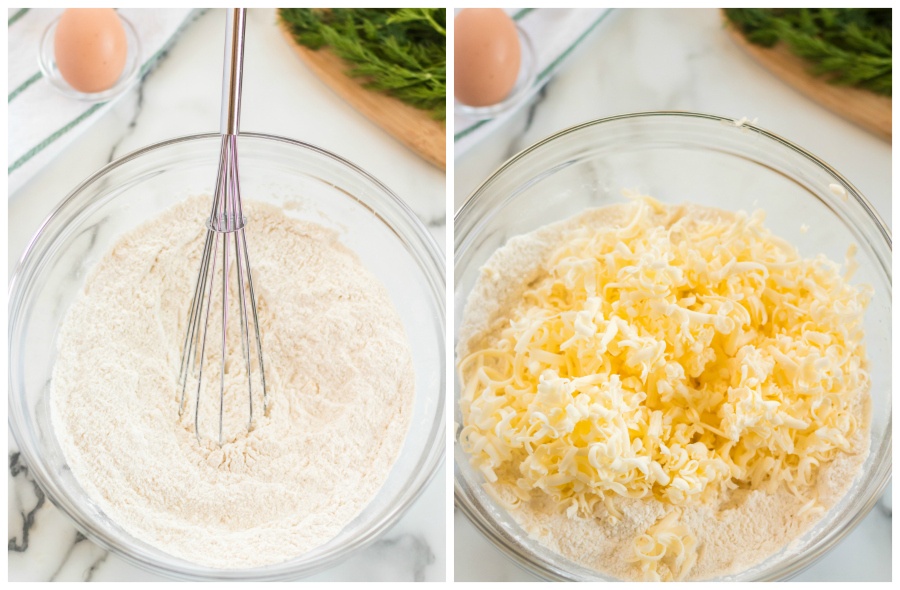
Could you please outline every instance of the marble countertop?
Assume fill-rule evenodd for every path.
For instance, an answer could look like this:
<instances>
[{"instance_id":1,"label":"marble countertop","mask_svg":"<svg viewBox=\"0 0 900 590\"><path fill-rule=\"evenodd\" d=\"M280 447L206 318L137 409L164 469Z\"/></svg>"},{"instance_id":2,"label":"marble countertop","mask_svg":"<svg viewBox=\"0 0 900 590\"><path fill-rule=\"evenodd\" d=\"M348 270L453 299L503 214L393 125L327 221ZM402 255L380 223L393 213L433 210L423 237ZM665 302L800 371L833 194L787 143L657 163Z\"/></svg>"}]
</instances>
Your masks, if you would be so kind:
<instances>
[{"instance_id":1,"label":"marble countertop","mask_svg":"<svg viewBox=\"0 0 900 590\"><path fill-rule=\"evenodd\" d=\"M831 113L779 81L736 47L723 31L718 11L707 9L664 10L658 9L617 10L584 42L537 97L495 133L454 161L454 203L457 210L469 194L496 168L514 154L554 132L585 121L628 112L659 110L683 110L705 112L736 118L759 119L757 124L797 143L838 169L865 194L890 227L891 221L891 145ZM889 581L891 577L891 503L889 486L881 501L847 538L796 579L808 581ZM537 578L518 568L487 540L457 510L454 529L454 565L456 581L533 581Z\"/></svg>"},{"instance_id":2,"label":"marble countertop","mask_svg":"<svg viewBox=\"0 0 900 590\"><path fill-rule=\"evenodd\" d=\"M68 148L9 199L9 273L43 219L79 181L115 158L140 147L179 135L218 131L225 18L223 10L209 10L188 27L169 52L137 87L132 88L102 119L81 134ZM446 235L445 174L418 157L349 106L319 81L299 60L276 27L274 9L250 9L247 23L241 130L298 138L344 156L383 182L410 205L443 249ZM107 581L141 581L163 579L132 566L85 539L32 482L9 435L9 529L8 576L10 581L88 580ZM402 519L379 539L341 563L308 579L320 581L438 581L446 578L446 530L443 517L447 500L444 466Z\"/></svg>"}]
</instances>

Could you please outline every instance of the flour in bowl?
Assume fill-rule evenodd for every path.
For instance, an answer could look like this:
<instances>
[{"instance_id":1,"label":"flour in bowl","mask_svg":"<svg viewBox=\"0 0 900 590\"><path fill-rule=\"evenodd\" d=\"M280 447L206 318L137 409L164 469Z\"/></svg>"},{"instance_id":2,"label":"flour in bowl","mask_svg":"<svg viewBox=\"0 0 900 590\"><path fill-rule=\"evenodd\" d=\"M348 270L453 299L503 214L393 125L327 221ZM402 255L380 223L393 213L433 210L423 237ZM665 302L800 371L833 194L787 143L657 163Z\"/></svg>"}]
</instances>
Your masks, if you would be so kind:
<instances>
[{"instance_id":1,"label":"flour in bowl","mask_svg":"<svg viewBox=\"0 0 900 590\"><path fill-rule=\"evenodd\" d=\"M414 375L408 340L385 287L364 268L354 253L340 243L337 233L315 224L290 218L273 206L250 202L244 205L250 220L246 228L258 304L269 399L268 411L263 416L261 398L254 401L254 427L246 431L246 379L236 362L226 366L226 442L221 448L214 441L213 415L218 416L219 375L203 381L207 412L201 411L202 444L195 437L191 412L178 416L180 393L177 381L188 310L203 243L211 199L196 197L180 204L122 237L91 273L61 327L51 393L52 420L68 464L80 485L109 517L134 536L170 554L204 566L234 569L279 563L307 552L334 538L376 495L401 451L413 411Z\"/></svg>"}]
</instances>

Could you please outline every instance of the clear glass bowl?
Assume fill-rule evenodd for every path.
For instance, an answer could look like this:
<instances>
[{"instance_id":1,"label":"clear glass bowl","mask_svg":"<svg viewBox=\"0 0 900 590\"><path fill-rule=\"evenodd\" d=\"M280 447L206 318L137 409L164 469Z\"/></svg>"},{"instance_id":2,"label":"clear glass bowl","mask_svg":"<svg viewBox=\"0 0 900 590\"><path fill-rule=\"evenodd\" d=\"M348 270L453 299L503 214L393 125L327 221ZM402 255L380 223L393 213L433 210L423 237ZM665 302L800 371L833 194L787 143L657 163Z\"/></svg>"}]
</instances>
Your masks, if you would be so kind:
<instances>
[{"instance_id":1,"label":"clear glass bowl","mask_svg":"<svg viewBox=\"0 0 900 590\"><path fill-rule=\"evenodd\" d=\"M239 570L216 570L186 562L134 538L109 518L89 499L68 468L50 421L48 401L58 328L67 310L81 288L86 275L119 236L192 194L211 194L217 173L220 135L210 134L173 139L136 151L106 166L76 187L43 224L30 243L11 278L9 306L9 424L31 473L49 498L92 540L137 565L158 573L189 579L291 579L317 572L372 541L395 522L419 495L442 461L445 442L445 287L443 254L414 213L385 186L349 162L319 148L280 137L252 134L239 135L242 196L283 206L287 214L338 230L342 243L356 252L363 264L385 285L406 329L412 353L416 382L415 405L409 432L400 455L385 484L368 506L330 542L290 561L265 567Z\"/></svg>"},{"instance_id":2,"label":"clear glass bowl","mask_svg":"<svg viewBox=\"0 0 900 590\"><path fill-rule=\"evenodd\" d=\"M509 238L575 215L586 208L624 202L620 189L636 189L669 203L691 202L730 210L763 208L767 213L767 227L794 244L805 257L821 253L842 262L851 242L857 244L859 268L853 281L873 285L874 295L865 317L867 352L870 360L872 411L870 453L850 491L813 528L791 545L753 568L727 577L731 580L771 580L788 578L803 570L842 539L873 508L891 473L891 233L869 203L845 177L805 150L761 128L724 118L694 113L637 113L602 119L567 129L539 142L510 159L477 188L455 217L454 321L457 332L466 302L483 263ZM482 474L472 468L458 441L461 418L457 379L455 411L455 503L474 525L504 553L533 574L552 580L610 580L600 573L572 562L531 539L498 503L482 490ZM803 223L810 227L805 234L799 230Z\"/></svg>"}]
</instances>

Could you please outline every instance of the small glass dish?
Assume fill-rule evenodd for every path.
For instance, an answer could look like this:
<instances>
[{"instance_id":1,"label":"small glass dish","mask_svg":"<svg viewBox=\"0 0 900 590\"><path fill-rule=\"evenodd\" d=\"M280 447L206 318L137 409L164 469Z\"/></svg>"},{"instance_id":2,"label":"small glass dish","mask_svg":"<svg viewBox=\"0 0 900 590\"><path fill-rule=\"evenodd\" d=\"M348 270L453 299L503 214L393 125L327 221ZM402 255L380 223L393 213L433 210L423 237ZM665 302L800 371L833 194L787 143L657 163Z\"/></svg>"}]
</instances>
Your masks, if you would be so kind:
<instances>
[{"instance_id":1,"label":"small glass dish","mask_svg":"<svg viewBox=\"0 0 900 590\"><path fill-rule=\"evenodd\" d=\"M484 106L470 106L455 99L455 110L458 115L463 115L472 119L479 120L492 119L505 112L516 108L532 94L537 73L537 59L533 44L527 32L520 26L516 24L521 50L521 60L519 74L515 84L505 99L495 104Z\"/></svg>"},{"instance_id":2,"label":"small glass dish","mask_svg":"<svg viewBox=\"0 0 900 590\"><path fill-rule=\"evenodd\" d=\"M140 70L141 46L136 30L129 20L119 14L126 35L127 45L127 51L126 62L122 73L114 85L110 88L101 92L91 93L80 92L68 84L59 71L55 60L54 49L54 41L56 29L61 18L54 19L44 32L40 44L38 60L41 72L54 88L65 96L86 102L98 102L110 100L126 91L137 78Z\"/></svg>"}]
</instances>

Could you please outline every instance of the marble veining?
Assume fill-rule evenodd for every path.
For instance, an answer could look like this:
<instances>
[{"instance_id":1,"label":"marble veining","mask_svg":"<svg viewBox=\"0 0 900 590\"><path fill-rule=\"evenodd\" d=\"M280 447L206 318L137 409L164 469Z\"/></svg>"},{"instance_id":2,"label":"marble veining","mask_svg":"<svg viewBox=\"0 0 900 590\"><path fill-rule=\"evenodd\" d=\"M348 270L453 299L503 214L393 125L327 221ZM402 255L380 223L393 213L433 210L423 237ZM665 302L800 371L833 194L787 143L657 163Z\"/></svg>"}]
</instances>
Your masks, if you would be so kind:
<instances>
[{"instance_id":1,"label":"marble veining","mask_svg":"<svg viewBox=\"0 0 900 590\"><path fill-rule=\"evenodd\" d=\"M14 504L15 510L20 517L18 525L14 529L14 524L10 518L10 529L15 531L16 535L10 537L7 550L20 553L27 551L29 547L29 539L31 530L34 525L36 515L44 505L46 500L44 492L29 476L28 469L21 460L20 452L9 453L9 475L13 482L11 496L15 498ZM26 506L23 497L26 489L34 499Z\"/></svg>"},{"instance_id":2,"label":"marble veining","mask_svg":"<svg viewBox=\"0 0 900 590\"><path fill-rule=\"evenodd\" d=\"M66 573L67 566L73 562L73 554L77 554L83 548L94 553L100 553L90 564L87 568L83 570L82 581L91 581L95 571L108 558L108 552L101 550L98 546L91 547L89 543L83 543L88 540L81 532L76 531L74 540L56 570L50 577L50 581L59 581L61 576Z\"/></svg>"},{"instance_id":3,"label":"marble veining","mask_svg":"<svg viewBox=\"0 0 900 590\"><path fill-rule=\"evenodd\" d=\"M373 544L365 558L369 565L371 570L365 575L365 579L370 579L374 575L380 579L389 572L381 571L381 564L386 562L396 555L404 555L409 565L406 569L408 577L397 581L413 581L417 582L426 581L427 567L435 563L435 556L426 539L416 534L401 534L381 539Z\"/></svg>"},{"instance_id":4,"label":"marble veining","mask_svg":"<svg viewBox=\"0 0 900 590\"><path fill-rule=\"evenodd\" d=\"M218 131L224 11L210 10L191 23L163 58L112 109L78 137L57 158L9 198L9 273L14 272L15 264L43 220L77 183L114 159L139 148L171 137ZM347 105L301 63L276 26L274 9L250 9L248 16L241 129L296 138L328 149L352 161L390 187L418 215L442 249L446 234L445 173L428 164ZM11 434L9 438L9 522L8 571L9 581L162 581L167 579L143 570L88 540L34 483ZM446 578L446 528L443 521L446 503L444 467L440 466L433 480L394 527L372 543L310 579L322 581L440 581ZM109 217L93 224L75 244L90 250L110 230ZM86 269L76 265L62 279L77 285ZM53 314L61 312L59 301Z\"/></svg>"},{"instance_id":5,"label":"marble veining","mask_svg":"<svg viewBox=\"0 0 900 590\"><path fill-rule=\"evenodd\" d=\"M526 116L520 133L516 134L506 151L506 159L510 158L527 146L521 145L522 136L530 130L535 120L535 117L547 96L549 91L548 87L552 85L553 81L551 80L540 89L532 99L526 110Z\"/></svg>"},{"instance_id":6,"label":"marble veining","mask_svg":"<svg viewBox=\"0 0 900 590\"><path fill-rule=\"evenodd\" d=\"M132 116L122 134L113 144L110 149L107 163L111 162L121 155L119 151L120 145L134 132L143 107L144 95L144 85L143 80L137 87L134 92L130 93L129 98L134 95L134 104ZM166 55L164 55L161 60L165 59Z\"/></svg>"}]
</instances>

